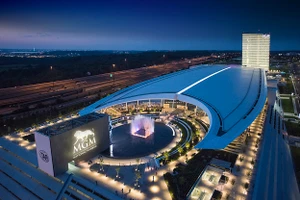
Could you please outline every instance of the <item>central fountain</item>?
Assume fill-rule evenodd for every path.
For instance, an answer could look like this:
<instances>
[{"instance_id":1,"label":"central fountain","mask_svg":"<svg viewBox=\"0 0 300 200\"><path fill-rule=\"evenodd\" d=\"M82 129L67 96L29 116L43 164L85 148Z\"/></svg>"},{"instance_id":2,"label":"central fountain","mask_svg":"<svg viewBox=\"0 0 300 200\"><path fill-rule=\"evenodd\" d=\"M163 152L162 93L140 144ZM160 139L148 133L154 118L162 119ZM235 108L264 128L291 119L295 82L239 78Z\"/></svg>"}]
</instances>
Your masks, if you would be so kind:
<instances>
[{"instance_id":1,"label":"central fountain","mask_svg":"<svg viewBox=\"0 0 300 200\"><path fill-rule=\"evenodd\" d=\"M126 119L127 120L122 123L115 122L115 126L112 130L111 137L111 148L105 151L104 155L114 158L123 158L121 159L136 158L146 156L159 151L171 143L174 138L172 129L167 125L163 123L158 120L156 121L154 117L150 117L146 115L138 115L130 117L130 121Z\"/></svg>"},{"instance_id":2,"label":"central fountain","mask_svg":"<svg viewBox=\"0 0 300 200\"><path fill-rule=\"evenodd\" d=\"M131 123L131 133L134 137L135 136L143 138L146 138L153 134L154 130L154 120L149 117L144 116L140 115L136 115L138 116L135 116Z\"/></svg>"}]
</instances>

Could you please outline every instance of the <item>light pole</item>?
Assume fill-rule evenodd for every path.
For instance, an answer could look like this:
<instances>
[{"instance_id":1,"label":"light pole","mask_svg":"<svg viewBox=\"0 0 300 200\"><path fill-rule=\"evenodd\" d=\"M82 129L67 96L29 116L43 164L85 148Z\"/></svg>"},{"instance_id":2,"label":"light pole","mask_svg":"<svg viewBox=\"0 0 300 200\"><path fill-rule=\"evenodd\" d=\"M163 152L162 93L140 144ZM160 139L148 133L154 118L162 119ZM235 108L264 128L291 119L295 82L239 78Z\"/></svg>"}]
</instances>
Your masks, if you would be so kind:
<instances>
[{"instance_id":1,"label":"light pole","mask_svg":"<svg viewBox=\"0 0 300 200\"><path fill-rule=\"evenodd\" d=\"M51 72L49 73L53 74L52 73L53 66L50 66L50 70ZM53 81L53 90L54 88L54 79Z\"/></svg>"},{"instance_id":2,"label":"light pole","mask_svg":"<svg viewBox=\"0 0 300 200\"><path fill-rule=\"evenodd\" d=\"M127 58L124 59L124 60L126 67L126 69L128 69L128 65Z\"/></svg>"},{"instance_id":3,"label":"light pole","mask_svg":"<svg viewBox=\"0 0 300 200\"><path fill-rule=\"evenodd\" d=\"M115 81L114 80L115 80L112 72L111 74L112 79L113 78L113 89L115 86ZM113 72L116 66L116 64L112 64L113 70L112 70Z\"/></svg>"}]
</instances>

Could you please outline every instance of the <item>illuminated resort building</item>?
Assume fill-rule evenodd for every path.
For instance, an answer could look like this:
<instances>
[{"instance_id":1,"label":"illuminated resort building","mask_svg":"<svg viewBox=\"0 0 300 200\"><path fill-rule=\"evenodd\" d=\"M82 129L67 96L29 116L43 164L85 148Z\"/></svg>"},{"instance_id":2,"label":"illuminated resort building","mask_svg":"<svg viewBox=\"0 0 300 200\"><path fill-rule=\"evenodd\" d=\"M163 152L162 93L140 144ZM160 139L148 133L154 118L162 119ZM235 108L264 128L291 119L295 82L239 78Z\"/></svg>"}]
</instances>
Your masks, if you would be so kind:
<instances>
[{"instance_id":1,"label":"illuminated resort building","mask_svg":"<svg viewBox=\"0 0 300 200\"><path fill-rule=\"evenodd\" d=\"M175 108L186 111L191 104L195 110L204 111L209 119L209 127L203 139L194 145L195 149L223 149L243 132L251 124L261 111L265 103L267 93L265 71L258 68L222 65L203 65L158 77L123 89L102 99L80 111L79 116L67 119L62 119L54 124L49 124L45 127L41 127L37 130L21 133L16 133L0 138L0 198L7 199L122 199L121 195L116 195L114 187L123 188L125 183L117 181L100 173L102 169L99 154L110 150L113 144L111 140L113 126L127 126L128 133L123 147L127 148L129 140L143 142L155 137L157 125L164 132L169 132L170 141L181 137L182 133L171 129L172 125L169 121L176 115ZM161 113L165 116L149 116L152 120L143 122L144 126L140 126L138 120L134 130L145 129L146 134L140 134L146 138L136 137L130 133L130 124L135 116L121 116L116 119L112 119L106 114L100 113L107 109L120 104L126 105L134 101L137 106L143 101L150 102L155 100L162 108L167 104L172 104L168 109L172 110L167 113ZM145 194L137 190L130 193L134 199L146 199ZM151 152L152 157L149 162L157 167L158 152ZM155 129L153 134L152 118L155 122ZM91 171L91 163L96 167L95 171ZM144 148L134 148L135 153ZM108 166L114 168L111 161ZM131 145L138 145L134 141ZM110 172L115 174L115 169ZM147 161L151 158L147 155ZM175 141L174 146L179 142ZM101 187L97 185L101 182ZM158 141L165 138L161 137ZM120 166L119 162L115 165Z\"/></svg>"}]
</instances>

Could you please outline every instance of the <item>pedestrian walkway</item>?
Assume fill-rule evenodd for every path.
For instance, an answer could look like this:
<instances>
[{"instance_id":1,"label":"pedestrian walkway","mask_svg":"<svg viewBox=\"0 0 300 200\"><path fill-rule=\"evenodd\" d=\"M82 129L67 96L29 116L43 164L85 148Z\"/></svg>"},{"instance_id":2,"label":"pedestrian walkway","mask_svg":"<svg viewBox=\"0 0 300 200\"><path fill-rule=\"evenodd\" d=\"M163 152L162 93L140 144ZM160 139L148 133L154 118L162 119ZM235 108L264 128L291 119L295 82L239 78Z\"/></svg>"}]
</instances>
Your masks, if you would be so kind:
<instances>
[{"instance_id":1,"label":"pedestrian walkway","mask_svg":"<svg viewBox=\"0 0 300 200\"><path fill-rule=\"evenodd\" d=\"M78 175L82 176L93 182L97 183L97 186L107 190L119 197L130 199L160 199L167 200L171 199L169 191L164 179L163 175L168 172L172 173L174 169L178 163L185 163L186 159L186 155L179 157L179 159L159 168L145 164L148 162L144 162L139 165L139 169L141 173L141 178L139 181L140 187L135 189L134 184L136 181L135 176L136 162L130 166L130 165L121 166L119 174L121 178L118 180L115 179L116 175L116 168L119 165L113 166L104 166L105 170L105 173L97 173L95 170L94 172L90 170L90 166L86 163L82 164L80 167L69 164L69 172ZM190 159L192 158L193 154L197 153L197 149L193 149L187 153L187 158Z\"/></svg>"},{"instance_id":2,"label":"pedestrian walkway","mask_svg":"<svg viewBox=\"0 0 300 200\"><path fill-rule=\"evenodd\" d=\"M254 169L256 157L258 150L256 143L260 139L262 131L262 127L265 116L264 108L259 116L255 120L249 127L246 131L246 138L244 148L242 152L240 153L233 169L232 174L228 174L230 184L227 183L225 187L222 188L222 192L227 193L225 194L230 194L229 199L246 199L248 194L248 190L250 189L250 182L251 178L255 175ZM226 195L224 195L222 199L226 199ZM235 182L232 186L233 180ZM248 187L244 186L248 185Z\"/></svg>"}]
</instances>

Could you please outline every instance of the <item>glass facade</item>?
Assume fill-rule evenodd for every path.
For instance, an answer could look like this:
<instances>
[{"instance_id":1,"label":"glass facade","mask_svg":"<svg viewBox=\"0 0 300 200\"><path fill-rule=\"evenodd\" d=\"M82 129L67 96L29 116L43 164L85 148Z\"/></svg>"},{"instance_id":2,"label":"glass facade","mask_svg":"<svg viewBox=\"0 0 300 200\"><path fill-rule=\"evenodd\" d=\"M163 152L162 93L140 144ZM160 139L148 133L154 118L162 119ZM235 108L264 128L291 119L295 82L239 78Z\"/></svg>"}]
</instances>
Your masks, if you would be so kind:
<instances>
[{"instance_id":1,"label":"glass facade","mask_svg":"<svg viewBox=\"0 0 300 200\"><path fill-rule=\"evenodd\" d=\"M243 34L242 37L242 65L248 67L262 68L266 70L265 71L269 70L269 65L270 45L270 35L268 34Z\"/></svg>"}]
</instances>

